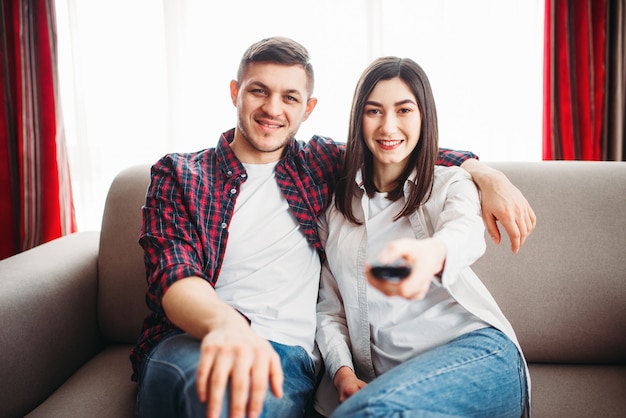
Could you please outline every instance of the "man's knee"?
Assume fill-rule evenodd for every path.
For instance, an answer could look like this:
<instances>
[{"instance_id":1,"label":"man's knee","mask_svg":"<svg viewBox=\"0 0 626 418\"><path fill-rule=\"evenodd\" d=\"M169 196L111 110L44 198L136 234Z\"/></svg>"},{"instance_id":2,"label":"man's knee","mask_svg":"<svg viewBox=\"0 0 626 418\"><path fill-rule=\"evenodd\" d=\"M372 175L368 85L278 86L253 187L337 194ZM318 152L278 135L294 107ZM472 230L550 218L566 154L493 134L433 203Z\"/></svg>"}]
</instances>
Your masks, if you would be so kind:
<instances>
[{"instance_id":1,"label":"man's knee","mask_svg":"<svg viewBox=\"0 0 626 418\"><path fill-rule=\"evenodd\" d=\"M201 416L206 414L206 406L199 401L196 386L197 365L199 360L199 343L184 333L171 337L161 342L143 362L138 381L137 410L139 417Z\"/></svg>"}]
</instances>

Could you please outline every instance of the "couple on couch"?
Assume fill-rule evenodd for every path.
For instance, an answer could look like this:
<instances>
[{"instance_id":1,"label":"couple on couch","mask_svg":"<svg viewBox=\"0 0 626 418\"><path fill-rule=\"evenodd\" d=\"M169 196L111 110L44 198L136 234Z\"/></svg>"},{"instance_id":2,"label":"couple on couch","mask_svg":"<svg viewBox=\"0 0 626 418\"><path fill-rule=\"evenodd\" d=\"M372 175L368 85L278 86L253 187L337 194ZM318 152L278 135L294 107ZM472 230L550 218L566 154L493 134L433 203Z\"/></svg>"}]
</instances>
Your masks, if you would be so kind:
<instances>
[{"instance_id":1,"label":"couple on couch","mask_svg":"<svg viewBox=\"0 0 626 418\"><path fill-rule=\"evenodd\" d=\"M168 154L153 166L144 208L141 240L148 277L149 314L131 358L138 387L137 416L294 417L317 413L342 417L410 415L415 416L519 416L528 415L530 383L526 363L512 328L485 287L469 267L485 251L484 228L498 241L497 219L506 228L516 253L535 226L535 214L519 191L499 172L480 163L471 153L439 149L436 109L428 78L419 65L408 58L381 57L367 67L356 85L346 145L316 135L306 143L295 140L297 130L315 108L313 69L306 49L291 39L276 37L259 41L246 50L229 91L238 116L236 128L224 133L215 148L187 154ZM409 269L409 276L390 281L374 276L372 264L396 262ZM311 407L323 359L325 378L335 386L337 400L320 396Z\"/></svg>"}]
</instances>

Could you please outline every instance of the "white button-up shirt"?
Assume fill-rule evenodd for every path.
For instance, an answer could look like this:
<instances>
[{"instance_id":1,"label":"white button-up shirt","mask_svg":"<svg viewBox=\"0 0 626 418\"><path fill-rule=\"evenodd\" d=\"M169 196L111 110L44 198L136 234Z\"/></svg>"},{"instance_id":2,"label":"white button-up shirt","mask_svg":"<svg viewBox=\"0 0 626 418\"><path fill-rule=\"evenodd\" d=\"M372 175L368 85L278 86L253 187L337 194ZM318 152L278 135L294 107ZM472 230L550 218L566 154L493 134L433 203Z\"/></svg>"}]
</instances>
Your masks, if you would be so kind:
<instances>
[{"instance_id":1,"label":"white button-up shirt","mask_svg":"<svg viewBox=\"0 0 626 418\"><path fill-rule=\"evenodd\" d=\"M369 382L384 371L377 371L372 356L372 344L378 337L372 338L368 283L364 273L368 247L367 212L369 207L367 194L363 191L362 196L356 196L353 200L354 215L364 223L358 226L346 220L332 203L320 223L320 237L326 248L327 262L322 270L318 308L318 327L316 337L331 382L340 367L347 366L356 372L360 379ZM435 237L443 241L446 247L446 259L440 285L447 293L453 302L450 307L467 313L470 322L474 321L469 330L489 325L501 330L521 349L512 327L487 289L470 267L485 252L484 225L480 212L480 201L478 192L469 174L460 168L436 166L432 195L419 209L408 217L412 235L417 239ZM387 356L391 353L400 352L411 343L406 340L421 338L416 332L412 337L407 328L399 327L397 331L391 330L385 334L384 350ZM437 309L437 315L446 315L445 310ZM469 331L459 328L453 332L465 333ZM380 325L382 320L378 317L374 322ZM405 197L410 185L405 185ZM359 175L355 181L362 183ZM380 341L374 345L380 346L384 343ZM434 344L444 343L433 340ZM422 325L429 322L423 319Z\"/></svg>"}]
</instances>

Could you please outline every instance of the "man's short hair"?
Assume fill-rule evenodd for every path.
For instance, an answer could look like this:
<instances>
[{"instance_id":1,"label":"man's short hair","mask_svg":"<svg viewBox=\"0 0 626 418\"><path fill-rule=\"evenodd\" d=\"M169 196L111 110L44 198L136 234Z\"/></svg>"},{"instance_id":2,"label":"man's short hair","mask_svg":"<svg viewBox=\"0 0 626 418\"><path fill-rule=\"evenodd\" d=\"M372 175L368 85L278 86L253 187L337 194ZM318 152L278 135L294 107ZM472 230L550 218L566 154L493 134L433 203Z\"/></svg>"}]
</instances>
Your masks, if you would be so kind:
<instances>
[{"instance_id":1,"label":"man's short hair","mask_svg":"<svg viewBox=\"0 0 626 418\"><path fill-rule=\"evenodd\" d=\"M289 38L283 37L270 37L262 40L251 45L244 53L241 59L237 75L237 80L240 81L243 77L250 63L261 62L266 62L284 65L301 65L305 71L307 76L309 97L312 97L314 86L314 73L309 54L306 48L297 42Z\"/></svg>"}]
</instances>

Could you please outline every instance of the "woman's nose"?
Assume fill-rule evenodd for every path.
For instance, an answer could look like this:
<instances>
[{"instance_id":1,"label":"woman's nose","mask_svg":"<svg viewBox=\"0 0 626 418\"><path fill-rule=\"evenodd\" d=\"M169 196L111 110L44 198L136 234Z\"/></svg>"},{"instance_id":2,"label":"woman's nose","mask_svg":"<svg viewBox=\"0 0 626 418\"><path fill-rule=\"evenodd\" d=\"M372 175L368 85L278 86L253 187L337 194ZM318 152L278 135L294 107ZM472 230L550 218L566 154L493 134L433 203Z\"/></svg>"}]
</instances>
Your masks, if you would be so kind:
<instances>
[{"instance_id":1,"label":"woman's nose","mask_svg":"<svg viewBox=\"0 0 626 418\"><path fill-rule=\"evenodd\" d=\"M382 133L387 135L395 133L397 129L398 124L397 122L397 118L395 117L395 114L387 115L386 115L382 117L380 129Z\"/></svg>"}]
</instances>

